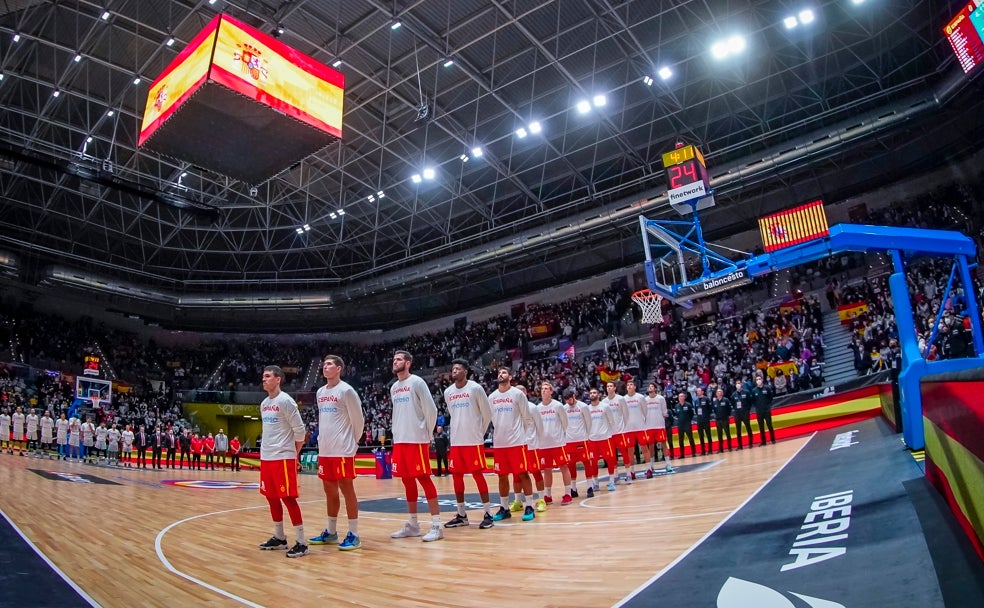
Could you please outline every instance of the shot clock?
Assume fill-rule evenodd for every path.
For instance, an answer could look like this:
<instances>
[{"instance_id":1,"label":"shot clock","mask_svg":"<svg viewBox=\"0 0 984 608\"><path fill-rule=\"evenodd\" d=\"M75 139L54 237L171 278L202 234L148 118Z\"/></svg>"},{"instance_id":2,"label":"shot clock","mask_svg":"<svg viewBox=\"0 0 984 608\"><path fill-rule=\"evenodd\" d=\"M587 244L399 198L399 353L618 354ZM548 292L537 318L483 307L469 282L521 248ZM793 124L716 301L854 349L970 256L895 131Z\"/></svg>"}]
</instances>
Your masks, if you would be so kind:
<instances>
[{"instance_id":1,"label":"shot clock","mask_svg":"<svg viewBox=\"0 0 984 608\"><path fill-rule=\"evenodd\" d=\"M685 145L663 154L662 158L667 178L668 197L671 204L681 204L707 196L709 189L708 177L703 156L694 145Z\"/></svg>"}]
</instances>

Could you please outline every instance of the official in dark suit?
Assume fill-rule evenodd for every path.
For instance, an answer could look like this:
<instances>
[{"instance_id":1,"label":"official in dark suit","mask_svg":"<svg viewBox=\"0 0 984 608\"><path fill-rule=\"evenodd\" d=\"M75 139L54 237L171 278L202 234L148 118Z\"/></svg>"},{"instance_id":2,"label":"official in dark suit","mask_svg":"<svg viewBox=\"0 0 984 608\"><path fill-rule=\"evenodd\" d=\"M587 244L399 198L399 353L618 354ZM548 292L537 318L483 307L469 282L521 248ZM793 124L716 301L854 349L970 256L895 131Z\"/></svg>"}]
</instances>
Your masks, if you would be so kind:
<instances>
[{"instance_id":1,"label":"official in dark suit","mask_svg":"<svg viewBox=\"0 0 984 608\"><path fill-rule=\"evenodd\" d=\"M166 448L167 439L158 426L150 438L150 445L152 452L152 467L156 469L162 469L161 463L162 459L162 450Z\"/></svg>"},{"instance_id":2,"label":"official in dark suit","mask_svg":"<svg viewBox=\"0 0 984 608\"><path fill-rule=\"evenodd\" d=\"M134 446L136 450L137 458L137 465L146 468L146 451L150 443L151 435L145 432L145 428L142 424L134 437Z\"/></svg>"}]
</instances>

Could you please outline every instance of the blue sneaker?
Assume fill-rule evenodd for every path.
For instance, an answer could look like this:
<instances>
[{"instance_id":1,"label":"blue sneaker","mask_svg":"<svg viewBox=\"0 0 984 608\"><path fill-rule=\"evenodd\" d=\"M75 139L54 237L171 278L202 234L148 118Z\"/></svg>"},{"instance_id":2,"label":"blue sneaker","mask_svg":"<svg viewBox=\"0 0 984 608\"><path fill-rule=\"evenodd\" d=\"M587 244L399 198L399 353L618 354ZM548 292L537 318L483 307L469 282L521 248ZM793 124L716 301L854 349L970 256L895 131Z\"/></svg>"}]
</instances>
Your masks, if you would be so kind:
<instances>
[{"instance_id":1,"label":"blue sneaker","mask_svg":"<svg viewBox=\"0 0 984 608\"><path fill-rule=\"evenodd\" d=\"M343 541L338 546L339 550L344 551L352 551L361 548L361 539L350 531L349 531Z\"/></svg>"},{"instance_id":2,"label":"blue sneaker","mask_svg":"<svg viewBox=\"0 0 984 608\"><path fill-rule=\"evenodd\" d=\"M535 515L534 508L531 506L526 506L522 518L523 521L530 521L534 519Z\"/></svg>"},{"instance_id":3,"label":"blue sneaker","mask_svg":"<svg viewBox=\"0 0 984 608\"><path fill-rule=\"evenodd\" d=\"M587 489L587 498L593 498L594 496L594 490L590 485Z\"/></svg>"},{"instance_id":4,"label":"blue sneaker","mask_svg":"<svg viewBox=\"0 0 984 608\"><path fill-rule=\"evenodd\" d=\"M314 545L326 545L339 544L338 533L329 533L326 528L319 536L309 539L309 544Z\"/></svg>"},{"instance_id":5,"label":"blue sneaker","mask_svg":"<svg viewBox=\"0 0 984 608\"><path fill-rule=\"evenodd\" d=\"M493 516L493 521L500 521L506 519L512 518L511 512L506 508L500 506L497 512Z\"/></svg>"},{"instance_id":6,"label":"blue sneaker","mask_svg":"<svg viewBox=\"0 0 984 608\"><path fill-rule=\"evenodd\" d=\"M615 491L616 489L614 482L609 482L608 486L607 487L608 491Z\"/></svg>"}]
</instances>

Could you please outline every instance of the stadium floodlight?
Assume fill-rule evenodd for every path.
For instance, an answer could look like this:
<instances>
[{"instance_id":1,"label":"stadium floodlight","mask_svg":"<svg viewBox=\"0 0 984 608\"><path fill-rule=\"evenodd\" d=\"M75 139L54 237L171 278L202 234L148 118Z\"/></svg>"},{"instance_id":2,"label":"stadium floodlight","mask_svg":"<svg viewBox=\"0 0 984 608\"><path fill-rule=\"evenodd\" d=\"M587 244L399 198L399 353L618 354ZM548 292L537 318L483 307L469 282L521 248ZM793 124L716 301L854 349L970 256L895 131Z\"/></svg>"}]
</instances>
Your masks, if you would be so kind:
<instances>
[{"instance_id":1,"label":"stadium floodlight","mask_svg":"<svg viewBox=\"0 0 984 608\"><path fill-rule=\"evenodd\" d=\"M443 64L444 69L445 68L450 68L454 63L454 62L451 58L447 58Z\"/></svg>"},{"instance_id":2,"label":"stadium floodlight","mask_svg":"<svg viewBox=\"0 0 984 608\"><path fill-rule=\"evenodd\" d=\"M395 21L395 22L391 24L390 28L392 29L390 30L395 30L399 29L402 25L403 24L399 21Z\"/></svg>"},{"instance_id":3,"label":"stadium floodlight","mask_svg":"<svg viewBox=\"0 0 984 608\"><path fill-rule=\"evenodd\" d=\"M375 196L371 194L368 197L368 201L371 203L375 202L377 200Z\"/></svg>"},{"instance_id":4,"label":"stadium floodlight","mask_svg":"<svg viewBox=\"0 0 984 608\"><path fill-rule=\"evenodd\" d=\"M594 96L592 102L595 107L602 107L606 105L607 99L605 95L599 94Z\"/></svg>"},{"instance_id":5,"label":"stadium floodlight","mask_svg":"<svg viewBox=\"0 0 984 608\"><path fill-rule=\"evenodd\" d=\"M799 22L803 24L807 24L812 23L815 19L815 15L811 9L804 9L798 13Z\"/></svg>"},{"instance_id":6,"label":"stadium floodlight","mask_svg":"<svg viewBox=\"0 0 984 608\"><path fill-rule=\"evenodd\" d=\"M471 158L466 154L462 153L459 157L459 161L460 159L462 162L466 162Z\"/></svg>"},{"instance_id":7,"label":"stadium floodlight","mask_svg":"<svg viewBox=\"0 0 984 608\"><path fill-rule=\"evenodd\" d=\"M332 67L335 68L337 68L341 66L342 65L342 61L339 59L336 60L336 61L332 63Z\"/></svg>"},{"instance_id":8,"label":"stadium floodlight","mask_svg":"<svg viewBox=\"0 0 984 608\"><path fill-rule=\"evenodd\" d=\"M423 170L422 175L424 179L431 180L435 178L436 172L434 168L428 167Z\"/></svg>"},{"instance_id":9,"label":"stadium floodlight","mask_svg":"<svg viewBox=\"0 0 984 608\"><path fill-rule=\"evenodd\" d=\"M111 15L110 11L107 10L102 13L101 18L102 20L107 21L110 19Z\"/></svg>"},{"instance_id":10,"label":"stadium floodlight","mask_svg":"<svg viewBox=\"0 0 984 608\"><path fill-rule=\"evenodd\" d=\"M646 74L643 79L643 83L647 86L652 86L653 82L654 84L654 79Z\"/></svg>"},{"instance_id":11,"label":"stadium floodlight","mask_svg":"<svg viewBox=\"0 0 984 608\"><path fill-rule=\"evenodd\" d=\"M515 132L516 136L520 139L527 137L528 133L526 129L523 127L519 127Z\"/></svg>"},{"instance_id":12,"label":"stadium floodlight","mask_svg":"<svg viewBox=\"0 0 984 608\"><path fill-rule=\"evenodd\" d=\"M471 155L475 158L479 158L483 156L483 149L480 147L473 147L471 151Z\"/></svg>"},{"instance_id":13,"label":"stadium floodlight","mask_svg":"<svg viewBox=\"0 0 984 608\"><path fill-rule=\"evenodd\" d=\"M52 96L57 98L58 97L59 97L61 93L60 90L56 89L52 92Z\"/></svg>"},{"instance_id":14,"label":"stadium floodlight","mask_svg":"<svg viewBox=\"0 0 984 608\"><path fill-rule=\"evenodd\" d=\"M422 182L422 178L420 174L416 173L411 176L412 183L419 184Z\"/></svg>"},{"instance_id":15,"label":"stadium floodlight","mask_svg":"<svg viewBox=\"0 0 984 608\"><path fill-rule=\"evenodd\" d=\"M383 190L379 190L381 191L377 191L376 195L378 199L382 199L385 198L385 194Z\"/></svg>"},{"instance_id":16,"label":"stadium floodlight","mask_svg":"<svg viewBox=\"0 0 984 608\"><path fill-rule=\"evenodd\" d=\"M587 114L590 110L590 106L589 102L585 100L580 100L576 105L577 111L581 114Z\"/></svg>"},{"instance_id":17,"label":"stadium floodlight","mask_svg":"<svg viewBox=\"0 0 984 608\"><path fill-rule=\"evenodd\" d=\"M21 37L19 33L15 33L12 39L14 43L16 43L20 41Z\"/></svg>"},{"instance_id":18,"label":"stadium floodlight","mask_svg":"<svg viewBox=\"0 0 984 608\"><path fill-rule=\"evenodd\" d=\"M304 233L305 232L309 232L311 229L310 225L306 223L303 226Z\"/></svg>"},{"instance_id":19,"label":"stadium floodlight","mask_svg":"<svg viewBox=\"0 0 984 608\"><path fill-rule=\"evenodd\" d=\"M133 85L139 85L141 82L141 78L139 77L135 77L133 81Z\"/></svg>"},{"instance_id":20,"label":"stadium floodlight","mask_svg":"<svg viewBox=\"0 0 984 608\"><path fill-rule=\"evenodd\" d=\"M746 46L746 42L743 36L736 35L729 38L727 42L729 52L733 54L741 52L745 50Z\"/></svg>"},{"instance_id":21,"label":"stadium floodlight","mask_svg":"<svg viewBox=\"0 0 984 608\"><path fill-rule=\"evenodd\" d=\"M299 235L303 235L304 233L304 229L299 227L295 229L295 232Z\"/></svg>"},{"instance_id":22,"label":"stadium floodlight","mask_svg":"<svg viewBox=\"0 0 984 608\"><path fill-rule=\"evenodd\" d=\"M173 37L169 37L165 43L166 46L171 47L175 42L175 38L172 36Z\"/></svg>"},{"instance_id":23,"label":"stadium floodlight","mask_svg":"<svg viewBox=\"0 0 984 608\"><path fill-rule=\"evenodd\" d=\"M345 213L344 209L338 209L337 214L340 216L344 216L345 214Z\"/></svg>"},{"instance_id":24,"label":"stadium floodlight","mask_svg":"<svg viewBox=\"0 0 984 608\"><path fill-rule=\"evenodd\" d=\"M792 29L797 26L799 22L795 16L788 16L782 21L787 29Z\"/></svg>"},{"instance_id":25,"label":"stadium floodlight","mask_svg":"<svg viewBox=\"0 0 984 608\"><path fill-rule=\"evenodd\" d=\"M330 219L337 219L338 215L334 212L330 212L329 215Z\"/></svg>"},{"instance_id":26,"label":"stadium floodlight","mask_svg":"<svg viewBox=\"0 0 984 608\"><path fill-rule=\"evenodd\" d=\"M737 35L733 35L726 39L717 41L713 43L710 50L713 57L720 60L741 52L745 50L746 44L744 37Z\"/></svg>"},{"instance_id":27,"label":"stadium floodlight","mask_svg":"<svg viewBox=\"0 0 984 608\"><path fill-rule=\"evenodd\" d=\"M665 81L673 76L673 71L668 66L663 66L658 70L658 74L661 79Z\"/></svg>"},{"instance_id":28,"label":"stadium floodlight","mask_svg":"<svg viewBox=\"0 0 984 608\"><path fill-rule=\"evenodd\" d=\"M529 129L530 133L537 134L542 131L542 127L538 121L534 121L529 124Z\"/></svg>"},{"instance_id":29,"label":"stadium floodlight","mask_svg":"<svg viewBox=\"0 0 984 608\"><path fill-rule=\"evenodd\" d=\"M80 54L76 54L73 60L77 63L81 62L82 58L82 55Z\"/></svg>"}]
</instances>

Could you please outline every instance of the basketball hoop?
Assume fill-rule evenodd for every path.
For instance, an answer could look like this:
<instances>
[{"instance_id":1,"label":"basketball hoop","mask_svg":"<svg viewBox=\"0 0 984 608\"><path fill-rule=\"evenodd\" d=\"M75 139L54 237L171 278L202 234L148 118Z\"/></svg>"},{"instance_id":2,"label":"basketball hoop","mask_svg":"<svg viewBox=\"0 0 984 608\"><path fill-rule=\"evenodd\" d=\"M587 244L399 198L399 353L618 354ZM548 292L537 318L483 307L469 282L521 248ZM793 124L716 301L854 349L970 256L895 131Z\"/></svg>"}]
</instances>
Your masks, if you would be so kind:
<instances>
[{"instance_id":1,"label":"basketball hoop","mask_svg":"<svg viewBox=\"0 0 984 608\"><path fill-rule=\"evenodd\" d=\"M94 396L90 396L91 403L94 410L98 410L100 405L101 400L101 396L99 395L92 395Z\"/></svg>"},{"instance_id":2,"label":"basketball hoop","mask_svg":"<svg viewBox=\"0 0 984 608\"><path fill-rule=\"evenodd\" d=\"M642 317L641 321L644 323L663 323L662 306L663 296L654 293L649 289L643 289L633 293L631 299L639 306L642 311Z\"/></svg>"}]
</instances>

